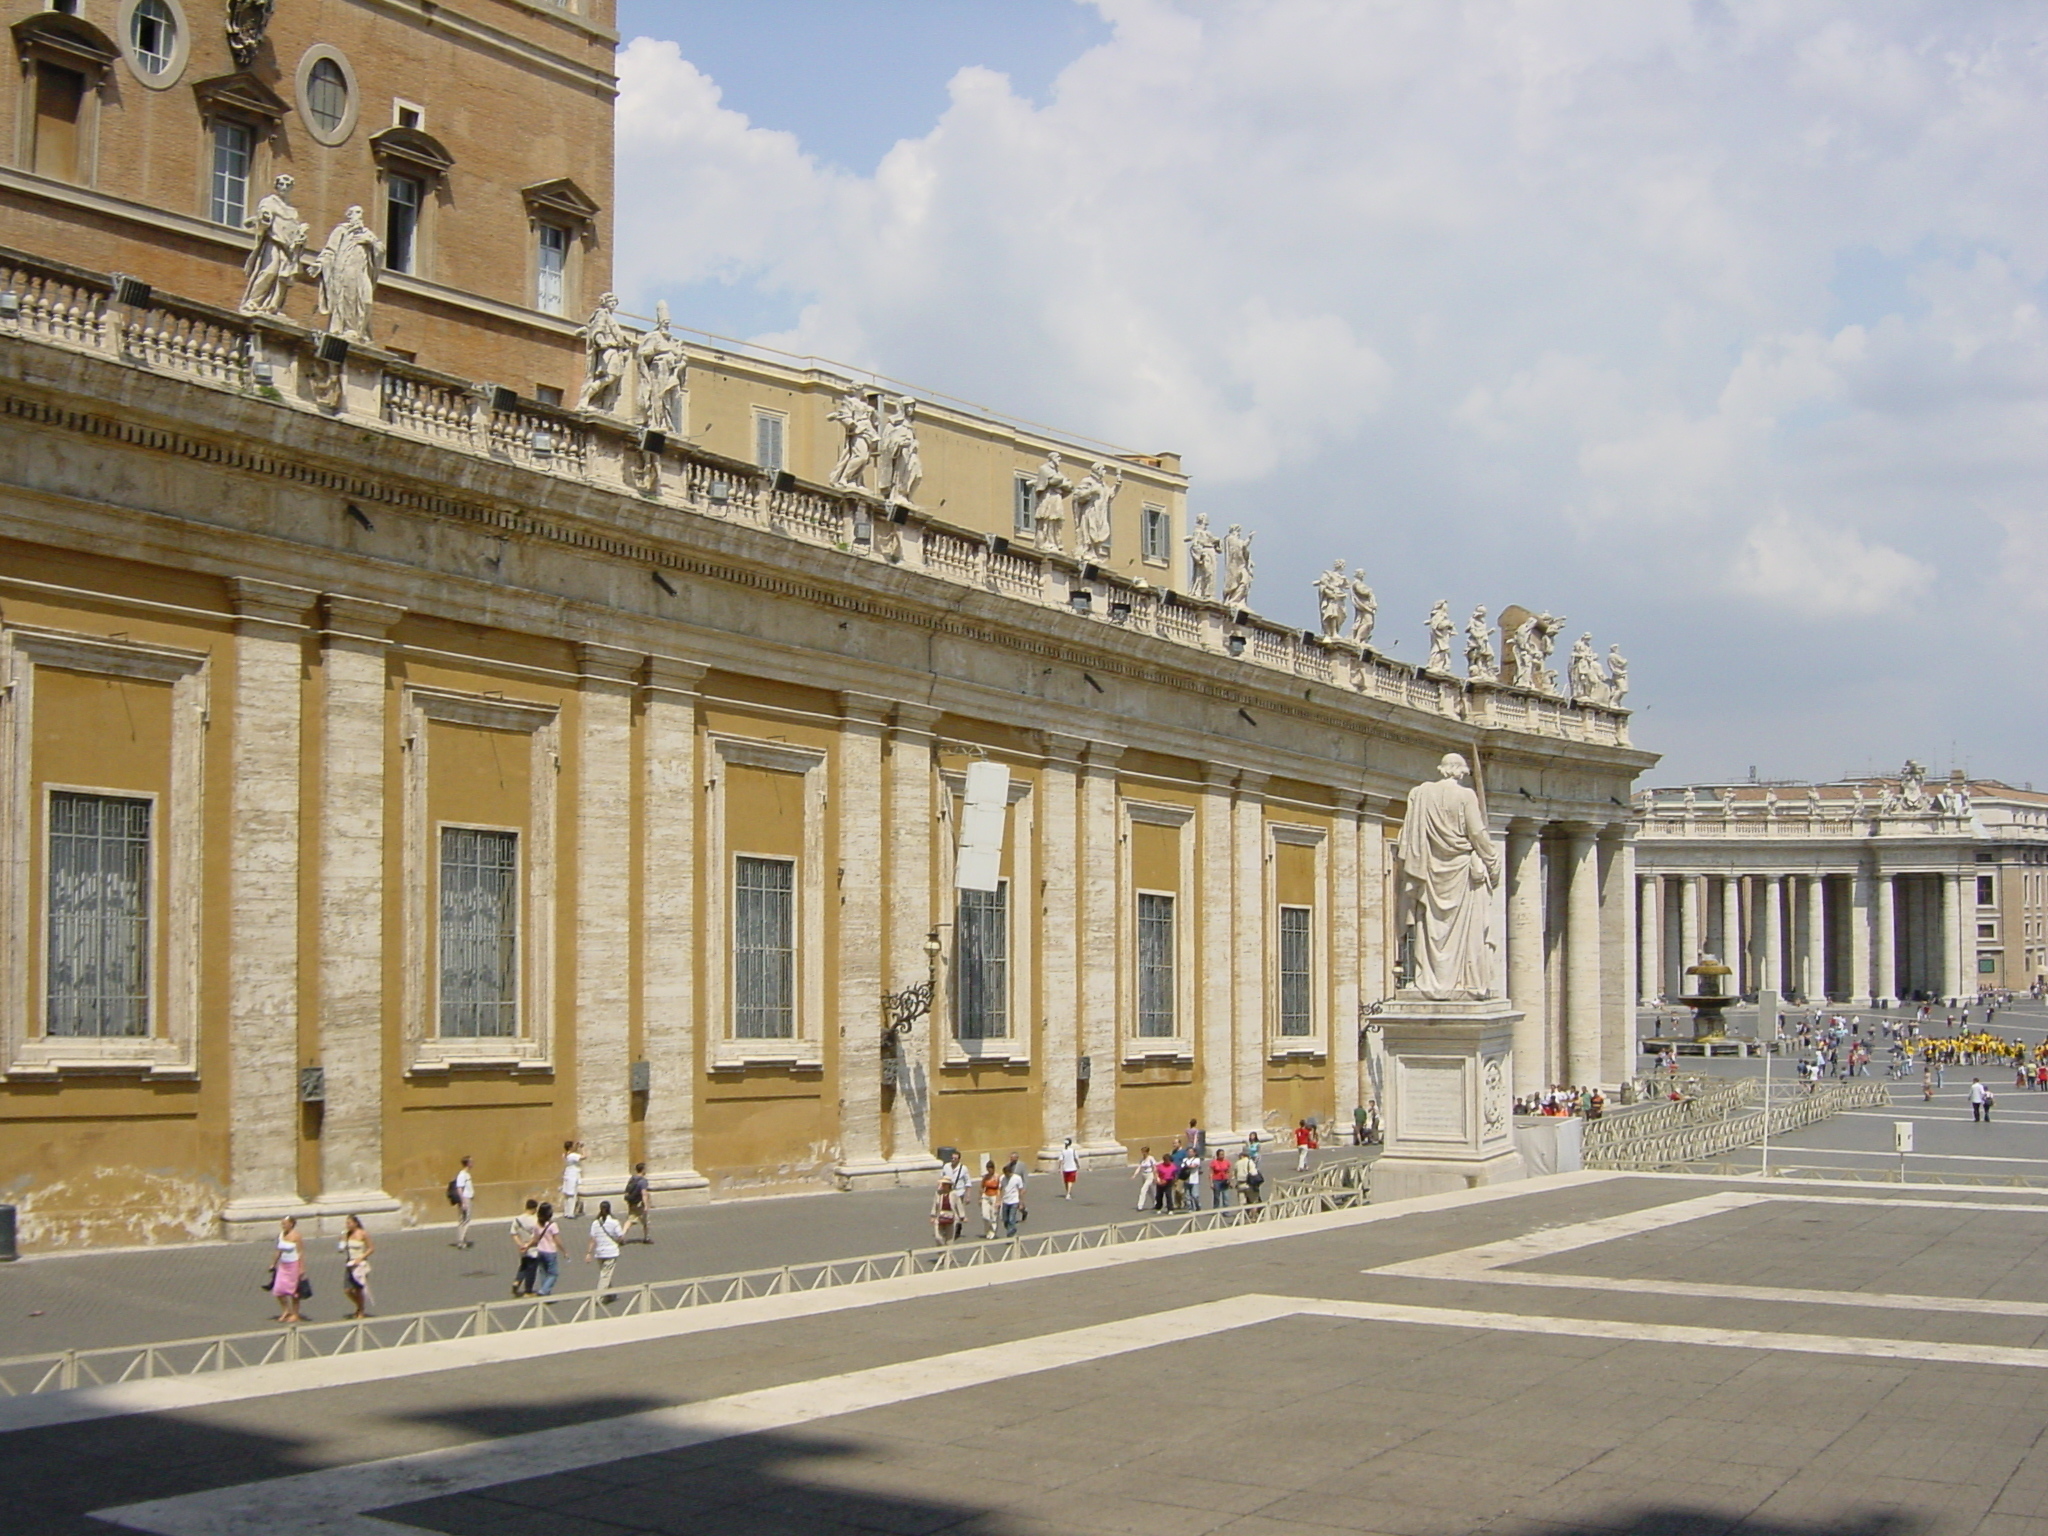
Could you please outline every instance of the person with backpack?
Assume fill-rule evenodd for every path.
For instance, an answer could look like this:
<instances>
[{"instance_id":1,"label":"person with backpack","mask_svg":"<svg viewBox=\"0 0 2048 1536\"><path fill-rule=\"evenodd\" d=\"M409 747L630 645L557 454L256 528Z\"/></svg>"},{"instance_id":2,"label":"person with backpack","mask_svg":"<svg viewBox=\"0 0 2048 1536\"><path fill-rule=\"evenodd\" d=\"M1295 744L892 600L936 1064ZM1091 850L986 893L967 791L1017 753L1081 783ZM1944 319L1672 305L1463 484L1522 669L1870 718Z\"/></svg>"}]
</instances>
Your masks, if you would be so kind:
<instances>
[{"instance_id":1,"label":"person with backpack","mask_svg":"<svg viewBox=\"0 0 2048 1536\"><path fill-rule=\"evenodd\" d=\"M451 1247L466 1248L472 1245L468 1237L474 1193L471 1157L464 1155L457 1173L448 1185L446 1193L450 1204L458 1208L457 1232Z\"/></svg>"},{"instance_id":2,"label":"person with backpack","mask_svg":"<svg viewBox=\"0 0 2048 1536\"><path fill-rule=\"evenodd\" d=\"M1258 1160L1256 1142L1249 1143L1237 1159L1233 1172L1233 1182L1239 1192L1241 1203L1247 1206L1258 1206L1263 1204L1262 1189L1264 1178Z\"/></svg>"},{"instance_id":3,"label":"person with backpack","mask_svg":"<svg viewBox=\"0 0 2048 1536\"><path fill-rule=\"evenodd\" d=\"M630 1231L635 1222L639 1225L642 1235L640 1242L651 1245L650 1213L652 1208L651 1185L645 1173L645 1162L634 1164L634 1169L625 1186L624 1197L627 1213L626 1230Z\"/></svg>"},{"instance_id":4,"label":"person with backpack","mask_svg":"<svg viewBox=\"0 0 2048 1536\"><path fill-rule=\"evenodd\" d=\"M534 1246L538 1233L537 1200L530 1198L525 1201L525 1209L515 1217L510 1225L510 1236L518 1256L518 1265L510 1294L515 1298L533 1295L538 1267L538 1256Z\"/></svg>"}]
</instances>

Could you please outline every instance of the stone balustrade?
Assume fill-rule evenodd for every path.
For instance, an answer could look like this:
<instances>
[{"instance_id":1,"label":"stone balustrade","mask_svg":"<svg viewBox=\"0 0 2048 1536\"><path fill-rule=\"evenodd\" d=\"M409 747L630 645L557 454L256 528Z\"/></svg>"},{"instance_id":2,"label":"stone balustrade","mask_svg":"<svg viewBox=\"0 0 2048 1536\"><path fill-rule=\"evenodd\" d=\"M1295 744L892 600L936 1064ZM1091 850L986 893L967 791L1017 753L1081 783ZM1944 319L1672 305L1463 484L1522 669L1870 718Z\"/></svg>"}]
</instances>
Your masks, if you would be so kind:
<instances>
[{"instance_id":1,"label":"stone balustrade","mask_svg":"<svg viewBox=\"0 0 2048 1536\"><path fill-rule=\"evenodd\" d=\"M689 513L745 521L782 536L920 569L930 576L1193 649L1233 657L1236 665L1349 690L1399 706L1489 727L1600 745L1628 747L1627 711L1438 674L1341 641L1323 640L1250 613L1085 567L1066 555L1021 549L910 508L894 513L874 496L816 488L705 452L673 437L652 446L638 427L614 417L544 405L356 344L341 362L322 361L318 333L150 292L139 302L123 304L116 279L0 249L0 336L101 354L131 365L271 401L281 408L379 422L387 432L627 494Z\"/></svg>"}]
</instances>

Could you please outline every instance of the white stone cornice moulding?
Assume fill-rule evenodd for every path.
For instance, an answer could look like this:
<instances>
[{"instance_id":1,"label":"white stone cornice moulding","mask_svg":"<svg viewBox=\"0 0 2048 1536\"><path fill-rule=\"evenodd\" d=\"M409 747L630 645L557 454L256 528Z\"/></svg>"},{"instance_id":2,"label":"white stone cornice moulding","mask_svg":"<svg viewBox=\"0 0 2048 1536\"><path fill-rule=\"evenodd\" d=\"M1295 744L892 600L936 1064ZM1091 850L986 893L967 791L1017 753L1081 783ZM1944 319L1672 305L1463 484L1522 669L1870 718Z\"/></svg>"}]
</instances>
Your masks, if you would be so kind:
<instances>
[{"instance_id":1,"label":"white stone cornice moulding","mask_svg":"<svg viewBox=\"0 0 2048 1536\"><path fill-rule=\"evenodd\" d=\"M202 819L210 657L200 652L30 626L0 625L0 872L0 1073L15 1079L75 1072L141 1073L156 1078L190 1078L198 1074L199 936L202 929ZM53 1037L40 1033L41 1001L30 996L31 956L44 952L43 917L31 908L32 830L47 824L37 805L53 787L152 800L151 861L164 860L164 882L151 893L150 918L152 986L149 1035L132 1037ZM160 795L88 785L36 785L33 764L35 673L42 668L170 684L171 723L165 793Z\"/></svg>"},{"instance_id":2,"label":"white stone cornice moulding","mask_svg":"<svg viewBox=\"0 0 2048 1536\"><path fill-rule=\"evenodd\" d=\"M427 30L451 33L521 65L551 74L582 89L601 88L609 95L616 95L616 75L582 66L506 32L426 0L367 0L367 4ZM532 15L615 46L620 38L615 30L601 26L567 8L530 0L509 0L514 5Z\"/></svg>"},{"instance_id":3,"label":"white stone cornice moulding","mask_svg":"<svg viewBox=\"0 0 2048 1536\"><path fill-rule=\"evenodd\" d=\"M509 1068L531 1072L552 1072L554 1056L554 938L556 926L557 769L560 761L560 712L556 705L407 685L400 703L403 788L401 839L403 937L401 999L402 1063L408 1075ZM439 825L429 818L430 762L428 722L439 722L526 735L529 743L529 794L527 827L502 829L520 833L520 954L519 1034L509 1037L449 1037L439 1034L437 922L430 923L429 899L438 884Z\"/></svg>"}]
</instances>

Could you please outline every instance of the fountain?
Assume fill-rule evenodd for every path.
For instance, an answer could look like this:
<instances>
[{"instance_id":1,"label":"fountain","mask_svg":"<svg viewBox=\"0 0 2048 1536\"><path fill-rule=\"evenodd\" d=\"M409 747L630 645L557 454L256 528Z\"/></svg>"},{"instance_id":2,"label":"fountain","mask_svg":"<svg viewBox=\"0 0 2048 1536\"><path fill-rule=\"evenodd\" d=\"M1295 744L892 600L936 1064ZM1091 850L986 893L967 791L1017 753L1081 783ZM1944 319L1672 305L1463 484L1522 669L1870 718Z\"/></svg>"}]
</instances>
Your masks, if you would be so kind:
<instances>
[{"instance_id":1,"label":"fountain","mask_svg":"<svg viewBox=\"0 0 2048 1536\"><path fill-rule=\"evenodd\" d=\"M1698 1042L1722 1041L1727 1038L1722 1015L1738 1001L1729 981L1733 971L1713 955L1703 953L1698 963L1688 968L1684 974L1697 979L1693 994L1681 994L1676 1001L1692 1010L1694 1020L1693 1041Z\"/></svg>"}]
</instances>

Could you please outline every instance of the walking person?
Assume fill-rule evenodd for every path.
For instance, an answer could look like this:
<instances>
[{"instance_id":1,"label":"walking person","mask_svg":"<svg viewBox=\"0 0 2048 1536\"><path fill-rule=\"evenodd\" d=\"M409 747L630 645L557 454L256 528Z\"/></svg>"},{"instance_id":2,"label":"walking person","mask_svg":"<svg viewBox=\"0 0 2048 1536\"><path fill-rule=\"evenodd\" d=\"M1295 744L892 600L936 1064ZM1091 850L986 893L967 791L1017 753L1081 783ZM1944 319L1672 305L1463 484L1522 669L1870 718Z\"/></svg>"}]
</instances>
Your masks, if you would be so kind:
<instances>
[{"instance_id":1,"label":"walking person","mask_svg":"<svg viewBox=\"0 0 2048 1536\"><path fill-rule=\"evenodd\" d=\"M1306 1172L1308 1165L1309 1153L1314 1143L1314 1136L1306 1120L1299 1120L1295 1132L1295 1143L1297 1150L1296 1172Z\"/></svg>"},{"instance_id":2,"label":"walking person","mask_svg":"<svg viewBox=\"0 0 2048 1536\"><path fill-rule=\"evenodd\" d=\"M1013 1153L1004 1173L1001 1185L1002 1219L1005 1237L1015 1237L1018 1226L1026 1219L1025 1194L1025 1177L1018 1154Z\"/></svg>"},{"instance_id":3,"label":"walking person","mask_svg":"<svg viewBox=\"0 0 2048 1536\"><path fill-rule=\"evenodd\" d=\"M1263 1204L1262 1189L1264 1178L1259 1166L1256 1141L1254 1138L1240 1154L1233 1169L1233 1183L1238 1192L1241 1205L1258 1206Z\"/></svg>"},{"instance_id":4,"label":"walking person","mask_svg":"<svg viewBox=\"0 0 2048 1536\"><path fill-rule=\"evenodd\" d=\"M590 1226L586 1262L596 1261L599 1265L596 1288L601 1303L609 1303L616 1299L613 1289L613 1279L620 1256L624 1229L613 1216L610 1201L601 1201L597 1213Z\"/></svg>"},{"instance_id":5,"label":"walking person","mask_svg":"<svg viewBox=\"0 0 2048 1536\"><path fill-rule=\"evenodd\" d=\"M451 1181L448 1192L450 1201L458 1207L457 1232L451 1246L466 1248L471 1246L468 1234L475 1191L472 1169L472 1158L464 1155L457 1173Z\"/></svg>"},{"instance_id":6,"label":"walking person","mask_svg":"<svg viewBox=\"0 0 2048 1536\"><path fill-rule=\"evenodd\" d=\"M302 1323L301 1300L312 1293L303 1273L303 1246L295 1216L282 1218L276 1244L276 1255L269 1289L280 1305L279 1323Z\"/></svg>"},{"instance_id":7,"label":"walking person","mask_svg":"<svg viewBox=\"0 0 2048 1536\"><path fill-rule=\"evenodd\" d=\"M1972 1111L1973 1122L1988 1121L1990 1117L1991 1093L1979 1078L1973 1078L1969 1094L1969 1100Z\"/></svg>"},{"instance_id":8,"label":"walking person","mask_svg":"<svg viewBox=\"0 0 2048 1536\"><path fill-rule=\"evenodd\" d=\"M965 1222L971 1209L974 1181L965 1166L961 1152L956 1148L950 1150L943 1172L953 1186L954 1204L958 1228L956 1236L964 1236Z\"/></svg>"},{"instance_id":9,"label":"walking person","mask_svg":"<svg viewBox=\"0 0 2048 1536\"><path fill-rule=\"evenodd\" d=\"M533 1295L538 1271L538 1254L535 1246L539 1225L537 1214L538 1201L528 1198L523 1211L514 1217L509 1229L511 1239L518 1257L511 1293L514 1298Z\"/></svg>"},{"instance_id":10,"label":"walking person","mask_svg":"<svg viewBox=\"0 0 2048 1536\"><path fill-rule=\"evenodd\" d=\"M1154 1174L1158 1161L1153 1158L1149 1145L1141 1147L1141 1157L1134 1170L1134 1177L1140 1185L1136 1211L1143 1212L1151 1202L1155 1185Z\"/></svg>"},{"instance_id":11,"label":"walking person","mask_svg":"<svg viewBox=\"0 0 2048 1536\"><path fill-rule=\"evenodd\" d=\"M551 1203L542 1202L536 1211L536 1230L532 1248L535 1259L535 1282L532 1294L545 1298L553 1293L559 1278L561 1232Z\"/></svg>"},{"instance_id":12,"label":"walking person","mask_svg":"<svg viewBox=\"0 0 2048 1536\"><path fill-rule=\"evenodd\" d=\"M578 1143L572 1139L564 1142L564 1159L561 1177L562 1213L563 1217L576 1217L582 1214L580 1187L582 1172L582 1157Z\"/></svg>"},{"instance_id":13,"label":"walking person","mask_svg":"<svg viewBox=\"0 0 2048 1536\"><path fill-rule=\"evenodd\" d=\"M642 1244L652 1244L650 1215L653 1204L651 1196L651 1184L645 1173L646 1163L640 1162L634 1165L634 1169L625 1186L624 1199L627 1211L626 1228L629 1232L636 1222L643 1234L639 1240Z\"/></svg>"},{"instance_id":14,"label":"walking person","mask_svg":"<svg viewBox=\"0 0 2048 1536\"><path fill-rule=\"evenodd\" d=\"M1211 1184L1212 1208L1219 1210L1226 1208L1229 1204L1231 1188L1231 1162L1226 1151L1219 1147L1207 1166Z\"/></svg>"},{"instance_id":15,"label":"walking person","mask_svg":"<svg viewBox=\"0 0 2048 1536\"><path fill-rule=\"evenodd\" d=\"M984 1167L980 1185L980 1212L984 1227L983 1240L992 1240L996 1233L1000 1216L1001 1178L998 1174L992 1156L984 1158Z\"/></svg>"},{"instance_id":16,"label":"walking person","mask_svg":"<svg viewBox=\"0 0 2048 1536\"><path fill-rule=\"evenodd\" d=\"M1067 1137L1059 1154L1059 1169L1062 1179L1062 1199L1071 1200L1079 1172L1079 1159L1071 1137Z\"/></svg>"},{"instance_id":17,"label":"walking person","mask_svg":"<svg viewBox=\"0 0 2048 1536\"><path fill-rule=\"evenodd\" d=\"M942 1246L955 1242L963 1224L961 1209L958 1204L956 1187L948 1169L942 1169L936 1183L930 1217L937 1243Z\"/></svg>"},{"instance_id":18,"label":"walking person","mask_svg":"<svg viewBox=\"0 0 2048 1536\"><path fill-rule=\"evenodd\" d=\"M357 1215L351 1214L346 1219L344 1234L338 1246L344 1260L343 1273L343 1291L354 1307L353 1319L364 1319L372 1302L369 1286L370 1259L375 1250L374 1243Z\"/></svg>"}]
</instances>

